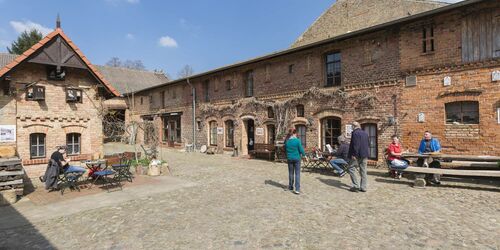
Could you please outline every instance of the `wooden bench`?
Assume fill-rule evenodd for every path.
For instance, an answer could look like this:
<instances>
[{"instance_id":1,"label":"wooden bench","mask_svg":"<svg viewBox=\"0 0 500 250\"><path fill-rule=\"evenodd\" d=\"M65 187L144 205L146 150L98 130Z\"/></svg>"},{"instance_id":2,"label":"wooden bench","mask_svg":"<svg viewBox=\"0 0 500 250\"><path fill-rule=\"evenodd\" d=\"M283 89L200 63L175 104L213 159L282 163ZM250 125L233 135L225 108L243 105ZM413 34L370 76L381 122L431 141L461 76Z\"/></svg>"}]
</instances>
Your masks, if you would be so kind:
<instances>
[{"instance_id":1,"label":"wooden bench","mask_svg":"<svg viewBox=\"0 0 500 250\"><path fill-rule=\"evenodd\" d=\"M272 160L274 159L275 153L275 146L272 144L259 143L255 143L254 146L254 150L253 150L249 153L254 156L256 158L260 158L265 156L265 159Z\"/></svg>"},{"instance_id":2,"label":"wooden bench","mask_svg":"<svg viewBox=\"0 0 500 250\"><path fill-rule=\"evenodd\" d=\"M402 156L408 158L420 158L427 159L426 162L429 162L433 159L441 160L441 168L433 168L408 166L408 168L398 171L410 172L415 173L415 187L425 187L426 183L424 178L424 174L437 174L442 175L465 176L496 177L500 177L500 168L497 170L491 170L473 169L475 170L451 169L445 167L450 167L454 168L459 167L488 167L494 169L495 166L500 159L500 157L490 156L476 156L458 155L436 154L422 155L407 153Z\"/></svg>"}]
</instances>

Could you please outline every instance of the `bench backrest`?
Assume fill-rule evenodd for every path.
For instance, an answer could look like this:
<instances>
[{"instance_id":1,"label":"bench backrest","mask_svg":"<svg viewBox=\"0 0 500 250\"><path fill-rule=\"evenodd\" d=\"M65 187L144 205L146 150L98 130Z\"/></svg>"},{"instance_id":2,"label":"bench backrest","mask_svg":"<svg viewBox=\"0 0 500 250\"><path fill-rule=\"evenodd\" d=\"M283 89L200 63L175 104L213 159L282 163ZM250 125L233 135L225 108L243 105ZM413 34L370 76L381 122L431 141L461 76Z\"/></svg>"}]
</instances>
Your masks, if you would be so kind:
<instances>
[{"instance_id":1,"label":"bench backrest","mask_svg":"<svg viewBox=\"0 0 500 250\"><path fill-rule=\"evenodd\" d=\"M273 151L275 150L275 146L273 144L257 143L255 144L254 145L254 150L257 151Z\"/></svg>"}]
</instances>

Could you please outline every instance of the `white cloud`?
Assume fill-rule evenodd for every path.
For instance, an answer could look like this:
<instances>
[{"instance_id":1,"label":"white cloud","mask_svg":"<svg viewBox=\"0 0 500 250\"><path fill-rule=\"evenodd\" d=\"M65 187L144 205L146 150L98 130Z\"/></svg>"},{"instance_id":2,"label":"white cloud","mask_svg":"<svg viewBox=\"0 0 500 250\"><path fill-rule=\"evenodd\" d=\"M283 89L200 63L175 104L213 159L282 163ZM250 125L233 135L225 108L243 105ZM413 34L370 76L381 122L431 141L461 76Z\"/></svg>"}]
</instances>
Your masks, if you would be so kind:
<instances>
[{"instance_id":1,"label":"white cloud","mask_svg":"<svg viewBox=\"0 0 500 250\"><path fill-rule=\"evenodd\" d=\"M127 2L132 4L136 4L140 2L140 0L126 0Z\"/></svg>"},{"instance_id":2,"label":"white cloud","mask_svg":"<svg viewBox=\"0 0 500 250\"><path fill-rule=\"evenodd\" d=\"M176 41L172 38L168 36L164 36L160 38L158 43L159 43L160 46L165 47L169 47L173 48L178 47L178 45Z\"/></svg>"},{"instance_id":3,"label":"white cloud","mask_svg":"<svg viewBox=\"0 0 500 250\"><path fill-rule=\"evenodd\" d=\"M133 34L129 33L126 34L126 39L130 40L134 40L135 38L135 36Z\"/></svg>"},{"instance_id":4,"label":"white cloud","mask_svg":"<svg viewBox=\"0 0 500 250\"><path fill-rule=\"evenodd\" d=\"M41 32L44 36L48 34L54 30L37 23L27 20L25 21L10 21L10 24L14 30L18 33L21 33L25 31L29 31L33 29L35 29Z\"/></svg>"}]
</instances>

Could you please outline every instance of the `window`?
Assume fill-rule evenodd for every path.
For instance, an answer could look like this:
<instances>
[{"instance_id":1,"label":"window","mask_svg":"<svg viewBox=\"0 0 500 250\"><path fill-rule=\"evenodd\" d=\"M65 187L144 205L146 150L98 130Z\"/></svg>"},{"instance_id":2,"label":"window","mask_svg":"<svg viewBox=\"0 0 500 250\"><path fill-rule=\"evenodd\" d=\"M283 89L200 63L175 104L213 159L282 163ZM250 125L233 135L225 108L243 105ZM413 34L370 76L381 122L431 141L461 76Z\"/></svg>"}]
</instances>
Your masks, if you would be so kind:
<instances>
[{"instance_id":1,"label":"window","mask_svg":"<svg viewBox=\"0 0 500 250\"><path fill-rule=\"evenodd\" d=\"M297 117L304 117L304 105L300 105L300 104L296 106Z\"/></svg>"},{"instance_id":2,"label":"window","mask_svg":"<svg viewBox=\"0 0 500 250\"><path fill-rule=\"evenodd\" d=\"M334 86L340 86L341 84L341 54L339 53L332 53L327 55L326 56L326 85L327 87Z\"/></svg>"},{"instance_id":3,"label":"window","mask_svg":"<svg viewBox=\"0 0 500 250\"><path fill-rule=\"evenodd\" d=\"M48 66L47 69L47 79L50 80L57 80L61 81L65 80L66 70L64 67L56 66Z\"/></svg>"},{"instance_id":4,"label":"window","mask_svg":"<svg viewBox=\"0 0 500 250\"><path fill-rule=\"evenodd\" d=\"M82 95L82 90L80 89L66 89L66 101L69 103L82 103L83 100Z\"/></svg>"},{"instance_id":5,"label":"window","mask_svg":"<svg viewBox=\"0 0 500 250\"><path fill-rule=\"evenodd\" d=\"M5 81L1 81L3 95L6 96L10 95L10 81L4 80Z\"/></svg>"},{"instance_id":6,"label":"window","mask_svg":"<svg viewBox=\"0 0 500 250\"><path fill-rule=\"evenodd\" d=\"M42 133L32 133L34 134L30 134L30 157L33 158L41 158L45 157L45 150L46 146L45 143L46 139L46 135Z\"/></svg>"},{"instance_id":7,"label":"window","mask_svg":"<svg viewBox=\"0 0 500 250\"><path fill-rule=\"evenodd\" d=\"M140 105L143 105L143 97L140 97Z\"/></svg>"},{"instance_id":8,"label":"window","mask_svg":"<svg viewBox=\"0 0 500 250\"><path fill-rule=\"evenodd\" d=\"M479 124L479 103L476 101L462 101L458 102L445 103L446 123L449 124L457 123L462 124Z\"/></svg>"},{"instance_id":9,"label":"window","mask_svg":"<svg viewBox=\"0 0 500 250\"><path fill-rule=\"evenodd\" d=\"M273 107L268 107L267 110L268 118L274 118L275 114L274 116L274 111Z\"/></svg>"},{"instance_id":10,"label":"window","mask_svg":"<svg viewBox=\"0 0 500 250\"><path fill-rule=\"evenodd\" d=\"M422 32L422 52L425 53L434 52L435 47L434 38L434 26L432 25L427 26L423 27Z\"/></svg>"},{"instance_id":11,"label":"window","mask_svg":"<svg viewBox=\"0 0 500 250\"><path fill-rule=\"evenodd\" d=\"M45 87L41 86L31 86L26 89L26 100L40 101L45 99Z\"/></svg>"},{"instance_id":12,"label":"window","mask_svg":"<svg viewBox=\"0 0 500 250\"><path fill-rule=\"evenodd\" d=\"M322 127L322 145L323 149L326 149L326 144L330 144L332 146L338 144L338 138L341 134L341 121L339 118L333 117L327 117L329 118L324 118L321 123Z\"/></svg>"},{"instance_id":13,"label":"window","mask_svg":"<svg viewBox=\"0 0 500 250\"><path fill-rule=\"evenodd\" d=\"M255 94L253 93L254 87L253 70L251 70L246 72L245 83L245 97L251 97Z\"/></svg>"},{"instance_id":14,"label":"window","mask_svg":"<svg viewBox=\"0 0 500 250\"><path fill-rule=\"evenodd\" d=\"M373 160L377 160L378 156L377 143L377 125L375 124L369 123L367 124L362 124L362 129L368 134L369 142L369 156L368 158Z\"/></svg>"},{"instance_id":15,"label":"window","mask_svg":"<svg viewBox=\"0 0 500 250\"><path fill-rule=\"evenodd\" d=\"M163 126L162 133L163 131L162 140L163 142L167 142L167 141L171 143L176 142L182 142L181 127L181 118L178 114L174 116L166 116L162 118Z\"/></svg>"},{"instance_id":16,"label":"window","mask_svg":"<svg viewBox=\"0 0 500 250\"><path fill-rule=\"evenodd\" d=\"M176 92L176 88L173 88L172 91L172 99L176 99L177 97Z\"/></svg>"},{"instance_id":17,"label":"window","mask_svg":"<svg viewBox=\"0 0 500 250\"><path fill-rule=\"evenodd\" d=\"M209 137L210 145L213 146L217 146L217 122L215 121L211 121L209 124L209 131L210 139Z\"/></svg>"},{"instance_id":18,"label":"window","mask_svg":"<svg viewBox=\"0 0 500 250\"><path fill-rule=\"evenodd\" d=\"M225 130L226 140L226 147L234 147L234 122L231 120L229 120L225 122L225 126L226 132Z\"/></svg>"},{"instance_id":19,"label":"window","mask_svg":"<svg viewBox=\"0 0 500 250\"><path fill-rule=\"evenodd\" d=\"M161 103L161 108L165 108L165 103L166 105L165 100L165 91L161 91L160 93Z\"/></svg>"},{"instance_id":20,"label":"window","mask_svg":"<svg viewBox=\"0 0 500 250\"><path fill-rule=\"evenodd\" d=\"M66 135L67 154L70 155L76 155L82 153L80 152L81 148L81 134L77 133L70 133Z\"/></svg>"},{"instance_id":21,"label":"window","mask_svg":"<svg viewBox=\"0 0 500 250\"><path fill-rule=\"evenodd\" d=\"M229 91L232 89L231 82L232 81L228 80L226 82L226 90Z\"/></svg>"},{"instance_id":22,"label":"window","mask_svg":"<svg viewBox=\"0 0 500 250\"><path fill-rule=\"evenodd\" d=\"M274 145L275 143L276 132L275 129L275 125L269 124L271 125L267 125L267 143L270 144Z\"/></svg>"},{"instance_id":23,"label":"window","mask_svg":"<svg viewBox=\"0 0 500 250\"><path fill-rule=\"evenodd\" d=\"M167 141L168 137L168 117L163 117L162 120L163 125L162 130L162 141L165 142Z\"/></svg>"},{"instance_id":24,"label":"window","mask_svg":"<svg viewBox=\"0 0 500 250\"><path fill-rule=\"evenodd\" d=\"M209 102L210 101L209 90L209 80L205 80L203 83L204 100L205 102Z\"/></svg>"},{"instance_id":25,"label":"window","mask_svg":"<svg viewBox=\"0 0 500 250\"><path fill-rule=\"evenodd\" d=\"M196 120L197 128L198 131L201 130L202 122L198 120L197 122Z\"/></svg>"},{"instance_id":26,"label":"window","mask_svg":"<svg viewBox=\"0 0 500 250\"><path fill-rule=\"evenodd\" d=\"M288 67L288 73L291 74L294 72L294 64L290 64Z\"/></svg>"},{"instance_id":27,"label":"window","mask_svg":"<svg viewBox=\"0 0 500 250\"><path fill-rule=\"evenodd\" d=\"M303 147L306 147L306 126L304 125L297 125L296 128L297 133L297 137L299 138L301 142Z\"/></svg>"}]
</instances>

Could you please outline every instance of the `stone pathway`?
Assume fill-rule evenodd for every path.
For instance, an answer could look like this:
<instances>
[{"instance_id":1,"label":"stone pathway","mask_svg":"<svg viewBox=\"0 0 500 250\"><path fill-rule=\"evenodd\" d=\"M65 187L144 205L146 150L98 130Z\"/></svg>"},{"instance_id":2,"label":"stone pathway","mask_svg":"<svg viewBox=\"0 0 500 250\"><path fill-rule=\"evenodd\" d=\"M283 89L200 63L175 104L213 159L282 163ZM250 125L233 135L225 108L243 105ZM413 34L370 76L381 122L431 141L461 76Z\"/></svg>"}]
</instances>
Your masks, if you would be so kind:
<instances>
[{"instance_id":1,"label":"stone pathway","mask_svg":"<svg viewBox=\"0 0 500 250\"><path fill-rule=\"evenodd\" d=\"M500 249L500 181L494 180L444 179L442 186L423 189L413 189L407 179L395 180L387 178L383 171L369 170L369 191L365 193L352 193L348 191L350 181L348 176L341 179L325 173L302 173L303 194L299 196L283 190L287 183L287 170L285 165L256 160L235 159L225 155L203 155L196 153L187 154L174 151L164 151L164 157L170 164L173 176L193 185L157 192L150 195L137 196L130 200L42 220L30 221L30 216L17 213L20 218L24 217L28 225L5 227L0 230L0 247L15 248L148 249L381 249ZM0 207L0 221L6 213Z\"/></svg>"}]
</instances>

